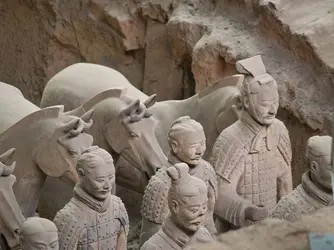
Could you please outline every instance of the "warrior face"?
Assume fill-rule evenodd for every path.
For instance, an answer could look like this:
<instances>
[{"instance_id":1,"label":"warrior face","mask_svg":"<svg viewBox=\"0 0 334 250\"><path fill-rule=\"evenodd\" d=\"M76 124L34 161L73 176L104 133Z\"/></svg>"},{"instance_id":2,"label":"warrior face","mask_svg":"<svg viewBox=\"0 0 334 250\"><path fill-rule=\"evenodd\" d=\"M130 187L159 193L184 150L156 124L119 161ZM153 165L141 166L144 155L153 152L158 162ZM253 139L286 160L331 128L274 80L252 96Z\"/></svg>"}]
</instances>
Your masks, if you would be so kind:
<instances>
[{"instance_id":1,"label":"warrior face","mask_svg":"<svg viewBox=\"0 0 334 250\"><path fill-rule=\"evenodd\" d=\"M173 143L172 145L172 149L174 153L180 161L184 162L191 166L197 166L202 158L206 149L206 139L203 130L196 132L196 134L192 133L191 134L191 135L185 131L185 133L180 135L178 140Z\"/></svg>"},{"instance_id":2,"label":"warrior face","mask_svg":"<svg viewBox=\"0 0 334 250\"><path fill-rule=\"evenodd\" d=\"M198 230L202 224L205 218L207 211L207 206L208 200L207 195L201 193L192 197L182 197L182 200L178 199L173 201L171 210L172 216L173 221L181 228L187 231L194 232Z\"/></svg>"},{"instance_id":3,"label":"warrior face","mask_svg":"<svg viewBox=\"0 0 334 250\"><path fill-rule=\"evenodd\" d=\"M330 191L332 190L331 175L332 170L331 163L331 157L329 156L321 156L317 161L313 161L311 162L310 167L312 173L313 181L317 181L315 182L320 185L327 190Z\"/></svg>"},{"instance_id":4,"label":"warrior face","mask_svg":"<svg viewBox=\"0 0 334 250\"><path fill-rule=\"evenodd\" d=\"M203 156L206 149L206 139L203 128L201 124L194 120L189 118L188 116L184 116L179 118L174 122L169 131L168 136L168 140L172 153L182 162L187 163L190 167L198 165Z\"/></svg>"},{"instance_id":5,"label":"warrior face","mask_svg":"<svg viewBox=\"0 0 334 250\"><path fill-rule=\"evenodd\" d=\"M331 173L331 160L332 140L332 136L316 136L309 137L307 144L306 155L306 162L310 168L311 176L312 181L318 188L323 189L328 192L332 192Z\"/></svg>"},{"instance_id":6,"label":"warrior face","mask_svg":"<svg viewBox=\"0 0 334 250\"><path fill-rule=\"evenodd\" d=\"M92 196L97 199L102 200L106 199L110 193L115 182L115 169L111 155L103 149L96 147L92 147L92 150L88 150L83 153L80 157L78 163L78 172L82 186L85 190L88 193Z\"/></svg>"},{"instance_id":7,"label":"warrior face","mask_svg":"<svg viewBox=\"0 0 334 250\"><path fill-rule=\"evenodd\" d=\"M254 79L253 82L249 83L249 92L244 98L244 107L246 110L259 124L267 126L271 124L274 120L276 116L279 104L279 98L278 94L277 85L275 81L261 85Z\"/></svg>"},{"instance_id":8,"label":"warrior face","mask_svg":"<svg viewBox=\"0 0 334 250\"><path fill-rule=\"evenodd\" d=\"M323 156L316 162L311 162L311 171L313 171L313 175L317 180L317 182L323 186L325 188L330 191L332 190L332 180L331 178L332 174L331 157L329 156Z\"/></svg>"}]
</instances>

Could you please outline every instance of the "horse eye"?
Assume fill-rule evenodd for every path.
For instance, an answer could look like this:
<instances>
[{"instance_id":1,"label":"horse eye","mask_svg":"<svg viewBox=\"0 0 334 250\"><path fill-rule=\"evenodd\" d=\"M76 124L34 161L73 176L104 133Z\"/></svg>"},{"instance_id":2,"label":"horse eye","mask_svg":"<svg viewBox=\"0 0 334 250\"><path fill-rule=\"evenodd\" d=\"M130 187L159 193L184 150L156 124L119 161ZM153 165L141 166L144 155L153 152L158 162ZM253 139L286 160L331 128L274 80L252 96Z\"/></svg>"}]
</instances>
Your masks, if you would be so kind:
<instances>
[{"instance_id":1,"label":"horse eye","mask_svg":"<svg viewBox=\"0 0 334 250\"><path fill-rule=\"evenodd\" d=\"M70 155L74 156L78 154L76 153L78 152L71 150L69 151Z\"/></svg>"},{"instance_id":2,"label":"horse eye","mask_svg":"<svg viewBox=\"0 0 334 250\"><path fill-rule=\"evenodd\" d=\"M138 135L134 132L130 132L130 136L134 138L134 137L138 137Z\"/></svg>"}]
</instances>

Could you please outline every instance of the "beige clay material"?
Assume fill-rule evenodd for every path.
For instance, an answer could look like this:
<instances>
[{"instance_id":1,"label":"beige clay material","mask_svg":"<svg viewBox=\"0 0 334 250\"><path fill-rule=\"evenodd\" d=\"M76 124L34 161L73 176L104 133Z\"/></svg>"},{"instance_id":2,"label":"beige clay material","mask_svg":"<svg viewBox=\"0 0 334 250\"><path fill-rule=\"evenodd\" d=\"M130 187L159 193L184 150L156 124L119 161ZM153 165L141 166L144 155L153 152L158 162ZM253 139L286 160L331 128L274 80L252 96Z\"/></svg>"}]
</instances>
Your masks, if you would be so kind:
<instances>
[{"instance_id":1,"label":"beige clay material","mask_svg":"<svg viewBox=\"0 0 334 250\"><path fill-rule=\"evenodd\" d=\"M10 249L15 248L19 246L19 231L20 227L24 220L24 218L18 205L12 188L16 180L15 176L12 174L15 168L16 164L14 160L15 156L15 149L13 148L4 153L0 157L0 232L6 240L7 244ZM2 247L5 247L5 243L1 242Z\"/></svg>"},{"instance_id":2,"label":"beige clay material","mask_svg":"<svg viewBox=\"0 0 334 250\"><path fill-rule=\"evenodd\" d=\"M267 73L260 56L256 56L236 62L237 69L240 73L245 74L245 79L242 85L242 96L243 110L239 120L224 130L219 136L214 146L210 162L218 175L218 199L216 206L215 213L220 219L218 231L222 232L232 227L239 227L251 224L268 216L269 211L274 207L280 198L292 191L291 158L291 146L288 132L284 124L275 117L278 109L279 99L276 81Z\"/></svg>"},{"instance_id":3,"label":"beige clay material","mask_svg":"<svg viewBox=\"0 0 334 250\"><path fill-rule=\"evenodd\" d=\"M273 250L309 250L310 246L309 233L330 234L334 234L334 206L325 207L310 215L304 215L299 219L295 221L290 221L272 218L259 222L258 224L225 233L220 235L210 243L199 246L191 246L186 250L264 250L268 249Z\"/></svg>"},{"instance_id":4,"label":"beige clay material","mask_svg":"<svg viewBox=\"0 0 334 250\"><path fill-rule=\"evenodd\" d=\"M173 166L165 170L172 181L167 197L170 214L165 218L162 226L157 233L152 236L141 248L141 250L181 250L194 244L210 242L211 238L211 234L202 226L206 216L208 204L208 188L204 181L189 174L189 166L185 163L178 163Z\"/></svg>"},{"instance_id":5,"label":"beige clay material","mask_svg":"<svg viewBox=\"0 0 334 250\"><path fill-rule=\"evenodd\" d=\"M45 107L58 103L65 106L65 110L69 110L77 108L77 115L88 109L94 108L95 111L93 116L94 124L89 132L93 135L95 144L111 153L116 162L121 155L135 167L149 177L155 173L156 169L166 162L166 157L160 148L155 135L155 129L157 125L157 121L152 116L151 108L155 105L156 99L156 95L146 96L138 90L134 88L130 89L125 86L128 81L122 74L110 68L92 64L80 63L68 67L58 73L49 80L44 91L40 106ZM125 184L133 185L133 181L128 171L126 174L119 173L124 180ZM117 84L112 88L104 84L109 81ZM108 75L105 73L107 68Z\"/></svg>"},{"instance_id":6,"label":"beige clay material","mask_svg":"<svg viewBox=\"0 0 334 250\"><path fill-rule=\"evenodd\" d=\"M82 115L81 118L64 114L63 110L63 106L57 106L41 109L25 99L20 91L14 87L4 83L0 83L0 146L0 153L12 148L16 148L16 167L13 173L18 180L13 187L14 193L24 217L29 217L34 215L41 190L47 176L58 178L73 186L79 180L75 170L78 155L85 149L92 145L93 140L91 135L84 133L91 126L92 122L91 118L93 110L91 110ZM53 199L54 193L48 199Z\"/></svg>"},{"instance_id":7,"label":"beige clay material","mask_svg":"<svg viewBox=\"0 0 334 250\"><path fill-rule=\"evenodd\" d=\"M290 193L282 198L274 208L271 213L270 217L289 220L291 221L300 219L302 215L312 214L323 207L333 205L333 197L331 175L332 171L331 166L332 136L313 136L308 139L306 153L306 163L309 169L302 177L302 182Z\"/></svg>"},{"instance_id":8,"label":"beige clay material","mask_svg":"<svg viewBox=\"0 0 334 250\"><path fill-rule=\"evenodd\" d=\"M237 85L242 83L244 75L235 75L230 77L222 78L197 94L185 100L170 100L155 103L150 109L153 117L159 122L155 133L158 141L165 154L169 153L169 146L166 140L168 132L173 122L178 118L182 116L189 116L199 122L203 126L207 139L207 152L204 157L206 159L211 150L214 143L220 132L238 119L235 108L239 109L241 105L240 98L240 91ZM97 64L83 63L78 63L70 66L61 71L52 78L47 84L44 90L41 103L41 107L45 107L53 105L64 105L66 110L74 109L83 104L96 95L104 91L111 89L127 89L126 95L131 98L140 100L140 102L145 102L149 97L145 94L133 86L123 75L111 68ZM108 106L110 110L113 107Z\"/></svg>"},{"instance_id":9,"label":"beige clay material","mask_svg":"<svg viewBox=\"0 0 334 250\"><path fill-rule=\"evenodd\" d=\"M23 222L20 228L20 242L23 250L41 250L39 249L48 250L58 250L59 248L58 235L58 231L56 225L51 221L44 218L36 217L30 217Z\"/></svg>"},{"instance_id":10,"label":"beige clay material","mask_svg":"<svg viewBox=\"0 0 334 250\"><path fill-rule=\"evenodd\" d=\"M74 196L67 205L56 214L54 221L58 229L59 235L60 250L89 249L102 250L109 249L124 250L126 249L129 226L128 214L120 198L111 194L112 189L115 183L115 170L112 157L108 152L94 145L82 153L78 161L77 169L80 180L74 188Z\"/></svg>"},{"instance_id":11,"label":"beige clay material","mask_svg":"<svg viewBox=\"0 0 334 250\"><path fill-rule=\"evenodd\" d=\"M167 216L169 211L168 206L168 190L170 189L172 182L166 171L167 169L175 164L183 162L189 165L189 174L202 180L207 184L209 201L208 206L208 210L203 224L211 234L217 233L213 219L213 213L217 196L217 184L216 175L212 167L209 163L202 159L206 148L206 138L201 124L192 119L190 119L187 115L176 120L172 125L168 134L168 142L170 146L170 151L168 155L168 163L161 168L150 180L147 186L143 197L141 213L142 217L142 225L140 237L140 246L159 230L164 220Z\"/></svg>"},{"instance_id":12,"label":"beige clay material","mask_svg":"<svg viewBox=\"0 0 334 250\"><path fill-rule=\"evenodd\" d=\"M126 160L132 164L128 164L117 169L117 183L128 188L138 191L143 190L147 184L148 180L167 160L165 155L160 148L155 135L155 129L157 125L157 121L152 116L150 108L155 102L155 96L148 97L143 103L137 99L133 99L128 96L125 90L115 89L111 89L99 93L70 113L79 116L93 107L94 111L92 117L94 123L88 133L92 135L94 139L94 145L97 145L111 153L116 162L121 155ZM44 187L43 194L41 198L41 204L44 204L46 199L52 194L53 190L62 190L63 195L50 206L46 207L40 206L39 210L50 218L54 216L55 212L61 208L68 202L71 197L72 192L69 187L63 187L60 181L54 180L50 180ZM59 77L63 76L61 71ZM55 79L59 79L56 74ZM54 82L51 78L50 82ZM79 90L84 92L84 89Z\"/></svg>"}]
</instances>

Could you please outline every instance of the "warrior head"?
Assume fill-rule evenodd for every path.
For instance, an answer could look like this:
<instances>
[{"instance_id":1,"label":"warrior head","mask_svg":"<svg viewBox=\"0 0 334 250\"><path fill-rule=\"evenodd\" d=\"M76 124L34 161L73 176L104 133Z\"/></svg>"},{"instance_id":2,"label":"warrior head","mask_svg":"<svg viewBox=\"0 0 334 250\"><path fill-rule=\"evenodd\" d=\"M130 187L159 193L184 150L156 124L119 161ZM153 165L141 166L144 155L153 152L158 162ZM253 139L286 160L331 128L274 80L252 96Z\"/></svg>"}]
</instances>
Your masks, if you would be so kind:
<instances>
[{"instance_id":1,"label":"warrior head","mask_svg":"<svg viewBox=\"0 0 334 250\"><path fill-rule=\"evenodd\" d=\"M249 58L243 60L237 61L236 65L237 71L245 75L244 81L242 85L242 95L243 107L259 124L267 126L271 124L276 116L279 104L279 98L278 93L277 84L273 77L266 72L266 69L260 56L257 56Z\"/></svg>"},{"instance_id":2,"label":"warrior head","mask_svg":"<svg viewBox=\"0 0 334 250\"><path fill-rule=\"evenodd\" d=\"M36 217L31 217L26 220L21 226L20 231L20 241L23 250L33 250L37 249L52 250L58 250L59 246L58 241L58 232L57 228L53 222L44 218Z\"/></svg>"},{"instance_id":3,"label":"warrior head","mask_svg":"<svg viewBox=\"0 0 334 250\"><path fill-rule=\"evenodd\" d=\"M167 173L172 180L172 184L168 194L168 204L170 211L172 220L178 227L187 232L194 232L198 230L203 222L204 219L207 212L207 208L208 198L207 193L208 191L205 182L200 179L189 174L189 168L187 164L183 163L179 163L167 169Z\"/></svg>"},{"instance_id":4,"label":"warrior head","mask_svg":"<svg viewBox=\"0 0 334 250\"><path fill-rule=\"evenodd\" d=\"M307 143L306 158L306 162L310 169L311 177L312 182L321 189L324 189L332 193L331 172L332 172L331 167L331 158L332 136L314 136L309 138Z\"/></svg>"},{"instance_id":5,"label":"warrior head","mask_svg":"<svg viewBox=\"0 0 334 250\"><path fill-rule=\"evenodd\" d=\"M200 160L203 156L206 149L206 139L202 125L188 116L183 116L174 121L168 133L168 142L171 149L171 153L175 156L181 161L187 163L190 167L198 165Z\"/></svg>"},{"instance_id":6,"label":"warrior head","mask_svg":"<svg viewBox=\"0 0 334 250\"><path fill-rule=\"evenodd\" d=\"M86 192L96 199L103 200L107 198L115 182L115 169L112 156L108 152L103 149L96 146L92 146L86 150L82 153L78 160L77 167L77 171L80 178L81 186Z\"/></svg>"}]
</instances>

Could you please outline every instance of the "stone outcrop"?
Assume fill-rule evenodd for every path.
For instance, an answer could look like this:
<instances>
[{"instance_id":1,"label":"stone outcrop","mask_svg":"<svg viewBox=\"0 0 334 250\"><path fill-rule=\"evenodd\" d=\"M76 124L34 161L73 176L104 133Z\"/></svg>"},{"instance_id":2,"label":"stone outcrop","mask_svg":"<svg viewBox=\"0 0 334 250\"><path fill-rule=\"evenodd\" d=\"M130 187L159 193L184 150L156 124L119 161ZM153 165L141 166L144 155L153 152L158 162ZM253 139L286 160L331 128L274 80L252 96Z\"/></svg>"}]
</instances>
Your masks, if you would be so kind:
<instances>
[{"instance_id":1,"label":"stone outcrop","mask_svg":"<svg viewBox=\"0 0 334 250\"><path fill-rule=\"evenodd\" d=\"M301 250L310 249L309 244L309 233L325 233L334 234L334 222L333 218L334 214L334 207L327 207L312 215L304 216L299 220L294 222L290 222L277 219L268 219L256 225L226 233L218 236L216 240L210 243L204 245L191 247L186 250L254 250L252 249L263 250L267 249L276 250Z\"/></svg>"},{"instance_id":2,"label":"stone outcrop","mask_svg":"<svg viewBox=\"0 0 334 250\"><path fill-rule=\"evenodd\" d=\"M107 65L120 71L138 88L149 94L157 92L159 100L184 98L202 89L219 78L235 73L235 62L240 59L260 54L270 74L278 80L280 94L280 115L289 129L293 147L293 171L295 185L299 183L301 174L306 170L301 169L306 141L308 137L316 133L327 133L332 126L334 83L333 17L334 9L332 0L315 1L311 0L240 0L236 1L226 0L99 0L79 0L67 1L45 0L5 0L0 2L0 57L2 61L0 68L0 80L19 87L27 98L38 105L45 84L54 74L72 63L83 61Z\"/></svg>"}]
</instances>

